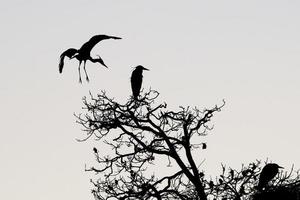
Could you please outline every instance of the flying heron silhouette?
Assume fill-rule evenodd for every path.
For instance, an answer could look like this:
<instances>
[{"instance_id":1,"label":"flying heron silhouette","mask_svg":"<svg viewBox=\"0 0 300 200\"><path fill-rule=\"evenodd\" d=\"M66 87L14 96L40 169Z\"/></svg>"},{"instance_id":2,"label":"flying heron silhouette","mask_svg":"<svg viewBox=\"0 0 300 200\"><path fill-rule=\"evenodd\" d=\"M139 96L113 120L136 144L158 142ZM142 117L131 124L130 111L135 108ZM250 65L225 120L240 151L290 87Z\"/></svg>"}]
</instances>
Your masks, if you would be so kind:
<instances>
[{"instance_id":1,"label":"flying heron silhouette","mask_svg":"<svg viewBox=\"0 0 300 200\"><path fill-rule=\"evenodd\" d=\"M84 65L83 67L86 76L86 80L89 81L89 79L88 75L86 71L86 61L89 60L92 62L96 63L97 62L101 64L105 67L108 68L102 59L99 55L96 59L91 57L90 53L93 47L99 42L103 40L110 39L122 39L119 37L104 35L95 35L87 42L82 45L80 49L70 48L63 52L60 56L59 69L59 71L61 74L64 66L64 60L66 56L70 59L76 58L79 62L78 70L79 76L79 82L82 83L81 76L80 68L82 61Z\"/></svg>"},{"instance_id":2,"label":"flying heron silhouette","mask_svg":"<svg viewBox=\"0 0 300 200\"><path fill-rule=\"evenodd\" d=\"M138 98L142 84L143 74L142 76L143 70L150 70L140 65L138 65L133 71L131 77L131 85L133 96L135 100L138 100Z\"/></svg>"},{"instance_id":3,"label":"flying heron silhouette","mask_svg":"<svg viewBox=\"0 0 300 200\"><path fill-rule=\"evenodd\" d=\"M279 170L279 168L284 168L274 163L267 163L263 168L260 174L260 176L258 186L257 186L260 191L265 187L266 187L269 182L270 181L278 174Z\"/></svg>"}]
</instances>

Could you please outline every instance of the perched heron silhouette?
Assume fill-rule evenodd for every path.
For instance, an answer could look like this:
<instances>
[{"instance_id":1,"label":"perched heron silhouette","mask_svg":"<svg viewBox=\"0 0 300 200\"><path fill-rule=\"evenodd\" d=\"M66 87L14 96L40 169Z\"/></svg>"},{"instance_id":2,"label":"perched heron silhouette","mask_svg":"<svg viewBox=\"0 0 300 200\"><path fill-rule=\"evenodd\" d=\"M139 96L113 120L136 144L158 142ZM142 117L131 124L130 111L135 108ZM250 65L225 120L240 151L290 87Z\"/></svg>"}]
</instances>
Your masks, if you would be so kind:
<instances>
[{"instance_id":1,"label":"perched heron silhouette","mask_svg":"<svg viewBox=\"0 0 300 200\"><path fill-rule=\"evenodd\" d=\"M284 168L274 163L267 163L263 168L260 174L259 182L257 187L260 191L264 188L266 187L269 182L270 181L278 174L279 170L279 168Z\"/></svg>"},{"instance_id":2,"label":"perched heron silhouette","mask_svg":"<svg viewBox=\"0 0 300 200\"><path fill-rule=\"evenodd\" d=\"M138 100L138 98L142 84L143 77L142 72L143 74L143 70L150 70L140 65L138 65L133 71L131 77L131 85L133 96L135 100Z\"/></svg>"},{"instance_id":3,"label":"perched heron silhouette","mask_svg":"<svg viewBox=\"0 0 300 200\"><path fill-rule=\"evenodd\" d=\"M84 65L83 67L86 76L86 80L89 81L89 79L88 75L86 71L86 61L89 60L92 62L96 63L97 62L104 66L104 67L108 68L100 56L98 54L98 58L92 58L90 54L91 51L94 46L99 42L103 40L110 39L122 39L119 37L104 35L95 35L87 42L82 45L80 49L70 48L63 52L60 56L59 69L59 71L61 74L64 66L64 60L66 56L70 59L76 58L79 62L78 70L79 76L79 82L82 83L81 76L80 68L82 61Z\"/></svg>"}]
</instances>

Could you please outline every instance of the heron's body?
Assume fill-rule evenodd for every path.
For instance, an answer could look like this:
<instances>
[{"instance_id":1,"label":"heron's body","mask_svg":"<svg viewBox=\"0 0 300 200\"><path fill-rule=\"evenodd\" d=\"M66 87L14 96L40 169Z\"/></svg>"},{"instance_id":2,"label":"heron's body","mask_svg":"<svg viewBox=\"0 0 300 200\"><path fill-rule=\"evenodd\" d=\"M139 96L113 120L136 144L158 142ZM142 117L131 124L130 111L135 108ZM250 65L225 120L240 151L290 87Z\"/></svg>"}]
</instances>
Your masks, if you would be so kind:
<instances>
[{"instance_id":1,"label":"heron's body","mask_svg":"<svg viewBox=\"0 0 300 200\"><path fill-rule=\"evenodd\" d=\"M131 78L131 85L133 96L135 100L138 100L138 97L141 89L143 78L143 74L142 76L143 70L148 70L148 69L143 67L143 66L140 65L138 66L133 70Z\"/></svg>"},{"instance_id":2,"label":"heron's body","mask_svg":"<svg viewBox=\"0 0 300 200\"><path fill-rule=\"evenodd\" d=\"M265 165L260 174L259 182L258 185L258 189L261 190L268 185L269 182L278 174L279 170L280 166L274 163L269 163Z\"/></svg>"},{"instance_id":3,"label":"heron's body","mask_svg":"<svg viewBox=\"0 0 300 200\"><path fill-rule=\"evenodd\" d=\"M93 47L99 42L106 39L121 39L121 38L113 36L101 35L95 35L87 42L82 45L80 49L71 48L66 50L66 51L61 54L60 59L59 67L59 71L61 74L63 69L64 63L64 58L67 57L71 59L74 58L76 58L79 62L78 70L79 74L79 81L81 84L81 79L80 66L83 61L85 74L86 76L86 80L89 81L89 80L85 67L87 59L93 62L98 62L104 66L107 67L104 63L100 56L97 56L99 57L95 59L91 57L90 53Z\"/></svg>"}]
</instances>

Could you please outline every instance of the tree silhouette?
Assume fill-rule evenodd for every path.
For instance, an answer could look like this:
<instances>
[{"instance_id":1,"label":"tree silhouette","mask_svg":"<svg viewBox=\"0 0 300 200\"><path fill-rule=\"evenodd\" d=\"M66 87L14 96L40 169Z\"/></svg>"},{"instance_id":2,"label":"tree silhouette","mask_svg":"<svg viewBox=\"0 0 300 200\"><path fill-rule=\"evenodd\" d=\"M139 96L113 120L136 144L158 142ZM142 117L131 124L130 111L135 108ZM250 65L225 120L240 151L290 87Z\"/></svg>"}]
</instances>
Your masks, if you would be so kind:
<instances>
[{"instance_id":1,"label":"tree silhouette","mask_svg":"<svg viewBox=\"0 0 300 200\"><path fill-rule=\"evenodd\" d=\"M86 168L86 171L93 171L99 175L97 180L91 180L95 187L92 192L97 199L180 199L184 200L191 199L197 199L206 200L209 186L203 178L204 174L200 168L200 163L196 162L193 152L197 150L206 149L206 143L202 141L200 136L205 136L212 128L209 123L214 113L220 111L224 104L208 109L201 110L197 108L185 107L179 107L179 111L171 111L167 109L167 103L156 104L155 101L159 94L157 91L151 90L141 95L139 101L132 99L128 100L125 104L121 104L110 98L103 91L95 97L91 94L91 99L83 98L84 108L87 112L83 114L76 115L78 123L82 125L87 135L80 141L84 141L93 136L107 145L111 147L112 151L109 155L103 155L103 152L96 148L93 149L97 162L97 166ZM167 160L166 165L170 167L173 163L177 163L168 174L159 175L158 170L153 173L148 173L151 167L160 166L164 158ZM197 151L198 161L201 154Z\"/></svg>"},{"instance_id":2,"label":"tree silhouette","mask_svg":"<svg viewBox=\"0 0 300 200\"><path fill-rule=\"evenodd\" d=\"M262 169L265 165L260 161L256 161L247 165L243 165L239 171L222 165L221 175L212 180L201 167L201 163L197 163L201 157L201 150L207 149L207 144L202 140L213 127L209 124L214 114L220 111L225 102L218 106L208 109L201 110L197 108L181 107L176 111L167 109L167 103L156 103L159 92L151 90L145 93L140 94L140 98L137 102L133 97L122 105L111 98L103 91L95 97L91 93L89 98L83 98L85 113L76 115L78 123L82 125L87 136L80 141L85 141L92 137L102 142L100 148L93 147L93 152L96 158L97 166L86 167L86 171L97 173L97 180L90 180L94 186L92 192L97 200L119 199L172 200L277 200L300 200L300 174L292 168L289 173L281 171L270 182L264 186L263 190L257 187ZM106 144L111 150L106 156L103 150ZM163 174L155 167L167 167Z\"/></svg>"}]
</instances>

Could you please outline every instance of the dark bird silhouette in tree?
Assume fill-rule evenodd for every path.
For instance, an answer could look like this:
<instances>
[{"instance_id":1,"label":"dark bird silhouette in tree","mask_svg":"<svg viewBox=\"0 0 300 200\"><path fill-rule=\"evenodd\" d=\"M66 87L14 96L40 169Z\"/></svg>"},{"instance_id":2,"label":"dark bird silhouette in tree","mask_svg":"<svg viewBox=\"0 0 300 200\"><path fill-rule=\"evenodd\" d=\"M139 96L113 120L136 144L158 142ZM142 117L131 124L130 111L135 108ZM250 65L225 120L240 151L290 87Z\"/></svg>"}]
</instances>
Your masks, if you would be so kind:
<instances>
[{"instance_id":1,"label":"dark bird silhouette in tree","mask_svg":"<svg viewBox=\"0 0 300 200\"><path fill-rule=\"evenodd\" d=\"M143 77L142 72L143 74L143 70L150 70L140 65L138 65L133 71L131 77L131 86L134 100L138 100L138 97L141 89Z\"/></svg>"},{"instance_id":2,"label":"dark bird silhouette in tree","mask_svg":"<svg viewBox=\"0 0 300 200\"><path fill-rule=\"evenodd\" d=\"M81 78L80 68L82 61L84 65L85 76L86 74L86 80L89 81L89 79L86 70L86 61L89 60L92 62L96 63L97 62L101 64L105 67L108 68L104 62L98 54L98 58L95 59L91 57L90 53L93 47L99 42L103 40L110 39L122 39L119 37L104 35L95 35L87 42L82 45L80 49L70 48L63 52L60 56L59 69L59 71L61 74L64 66L64 58L67 57L70 59L76 58L79 62L78 70L79 76L79 82L82 83Z\"/></svg>"},{"instance_id":3,"label":"dark bird silhouette in tree","mask_svg":"<svg viewBox=\"0 0 300 200\"><path fill-rule=\"evenodd\" d=\"M266 187L269 182L270 181L278 174L279 170L279 168L284 168L274 163L267 163L263 168L260 174L259 182L257 187L260 191L264 188Z\"/></svg>"}]
</instances>

